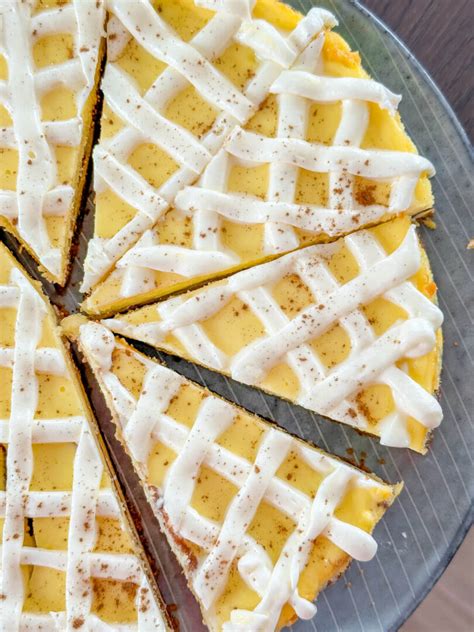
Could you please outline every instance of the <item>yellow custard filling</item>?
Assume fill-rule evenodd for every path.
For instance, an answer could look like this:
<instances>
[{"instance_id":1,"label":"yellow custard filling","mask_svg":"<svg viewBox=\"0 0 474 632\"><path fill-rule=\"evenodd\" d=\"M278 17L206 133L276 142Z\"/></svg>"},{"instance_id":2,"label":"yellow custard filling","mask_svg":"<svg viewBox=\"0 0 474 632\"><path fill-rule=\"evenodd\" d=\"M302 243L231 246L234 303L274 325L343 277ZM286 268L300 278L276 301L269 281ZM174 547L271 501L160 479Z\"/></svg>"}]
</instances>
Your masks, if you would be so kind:
<instances>
[{"instance_id":1,"label":"yellow custard filling","mask_svg":"<svg viewBox=\"0 0 474 632\"><path fill-rule=\"evenodd\" d=\"M72 89L59 82L39 97L40 116L41 122L51 122L66 121L78 116L82 122L82 136L79 146L68 146L49 143L55 160L56 176L56 185L70 185L74 190L74 195L65 215L45 215L44 220L47 234L52 246L61 250L61 274L56 276L41 265L42 273L51 281L64 285L67 276L72 239L76 220L80 210L83 190L86 182L88 160L91 152L97 99L97 88L100 78L101 62L99 58L93 87L81 111L77 110L76 93ZM32 56L35 72L70 61L74 58L74 43L71 33L45 35L36 40L32 46ZM18 167L18 150L0 146L0 189L16 191ZM2 216L0 208L0 225L15 235L32 256L36 256L31 246L23 240L18 230L18 220ZM63 0L53 0L46 2L38 0L32 14L36 15L45 10L64 7L70 2ZM8 111L0 104L0 127L11 127L13 123ZM0 80L8 80L8 60L0 53Z\"/></svg>"},{"instance_id":2,"label":"yellow custard filling","mask_svg":"<svg viewBox=\"0 0 474 632\"><path fill-rule=\"evenodd\" d=\"M172 272L148 270L153 280L149 290L145 289L130 297L123 296L121 290L123 270L116 270L94 288L83 304L84 311L92 315L104 315L185 289L209 279L228 274L271 258L264 250L264 225L240 223L221 218L219 232L221 246L235 254L239 263L219 272L188 277ZM406 133L399 115L394 116L374 103L368 103L369 121L360 148L416 152L416 148ZM335 32L326 32L322 53L324 74L333 77L369 78L361 65L359 54L351 51L347 43ZM135 216L136 210L108 189L97 196L95 235L110 239ZM172 207L156 223L153 230L156 243L192 248L195 235L191 217ZM331 145L342 116L341 102L312 104L308 118L306 140L327 145ZM162 151L151 145L138 147L129 158L129 162L153 186L160 186L177 167ZM249 167L234 166L229 175L226 189L230 193L242 193L265 199L268 190L269 164ZM296 186L295 203L327 206L329 191L329 176L325 173L315 173L299 168ZM202 105L193 88L193 106L187 99L178 99L170 107L167 116L194 131L208 116L209 106ZM250 131L270 137L276 136L278 117L278 99L270 94L244 128ZM302 16L283 4L268 0L257 3L253 14L289 31L298 23ZM378 204L388 207L388 184L355 176L354 197L359 206ZM136 71L151 63L149 56L133 41L124 51L118 63L125 64L128 72L133 67L136 80L148 74ZM408 213L415 214L432 207L433 201L430 184L426 174L422 174L416 186ZM328 241L329 235L294 228L300 246ZM236 55L218 67L223 72L237 64L252 71L251 57L236 50ZM104 137L109 137L109 127L115 133L122 125L105 107L102 128ZM183 12L183 1L170 4L163 2L163 11L171 22L174 12ZM362 217L354 225L354 230L367 224ZM194 9L193 18L199 26L198 11ZM377 221L384 221L390 217L388 213ZM189 27L189 22L183 22L183 27ZM175 27L180 32L180 23Z\"/></svg>"},{"instance_id":3,"label":"yellow custard filling","mask_svg":"<svg viewBox=\"0 0 474 632\"><path fill-rule=\"evenodd\" d=\"M353 483L348 488L333 514L338 518L370 533L402 487L382 484L367 486ZM298 582L299 595L312 601L329 581L335 580L345 569L350 560L348 555L324 536L319 536L315 540L307 563ZM196 478L190 506L202 516L221 524L231 503L239 488L207 465L202 465ZM285 514L263 500L259 506L246 532L263 548L275 565L286 542L296 528L296 524ZM217 444L254 464L263 437L270 424L236 406L236 415L231 424L216 440ZM212 609L212 614L206 622L212 630L220 630L234 609L253 610L261 599L241 577L235 560L232 564L225 588ZM138 398L142 391L146 369L138 354L121 340L113 352L110 370L134 397ZM308 465L294 448L290 450L276 473L277 477L313 499L325 476ZM190 429L194 426L202 401L210 395L209 391L186 380L175 394L163 414ZM163 489L163 483L177 455L171 448L152 438L152 445L146 467L145 483L153 488ZM161 515L161 520L173 548L187 570L192 572L208 553L193 542L175 534L167 525L166 516ZM280 614L278 629L297 619L293 608L287 603ZM113 413L114 401L101 379L99 370L97 376ZM64 321L66 330L76 329L77 325ZM137 470L143 473L145 469L140 465ZM117 424L118 436L123 436ZM127 447L126 441L122 438L123 445ZM333 466L338 463L334 458Z\"/></svg>"},{"instance_id":4,"label":"yellow custard filling","mask_svg":"<svg viewBox=\"0 0 474 632\"><path fill-rule=\"evenodd\" d=\"M59 420L90 415L80 386L74 375L75 368L64 350L54 316L51 310L43 320L41 336L37 349L45 347L59 351L63 358L69 371L69 377L37 372L38 398L34 420ZM73 487L73 468L77 447L75 442L31 443L33 466L29 492L71 492ZM23 565L24 593L23 613L48 615L52 612L64 612L66 608L66 573L50 566L34 565ZM108 578L93 577L91 582L92 590L92 603L91 612L106 623L135 624L138 617L136 597L139 586L135 581L120 581ZM24 517L25 533L23 546L38 549L67 552L70 545L68 539L69 521L69 509L66 505L60 510L65 514L43 517ZM137 548L130 528L122 518L96 515L96 539L93 553L136 554ZM0 347L8 350L14 348L16 308L0 308ZM11 413L12 383L13 368L2 366L0 370L0 420L8 420ZM0 285L8 285L12 269L19 267L4 246L0 246ZM7 462L8 444L0 444L0 491L7 490ZM99 490L111 489L111 479L105 466ZM0 521L0 542L3 536L4 517ZM81 630L84 622L76 621L74 627ZM83 528L93 528L92 524Z\"/></svg>"},{"instance_id":5,"label":"yellow custard filling","mask_svg":"<svg viewBox=\"0 0 474 632\"><path fill-rule=\"evenodd\" d=\"M226 304L211 316L198 322L205 335L220 350L232 358L244 347L266 334L262 322L244 302L235 295ZM369 422L367 433L380 435L379 422L395 409L390 387L377 383L359 392L356 399L357 407ZM336 323L323 334L308 343L326 369L331 369L347 359L351 350L351 343L348 335L340 324ZM292 318L315 301L309 289L297 275L287 274L276 283L272 290L272 297L287 316ZM430 393L435 393L438 389L441 360L442 334L439 328L435 347L428 354L415 358L404 358L400 365L404 366L409 376ZM380 296L361 308L376 335L380 336L396 323L406 320L408 314L398 305ZM259 385L262 389L292 401L296 401L300 387L299 379L287 362L283 361L273 367ZM409 218L403 217L369 229L388 254L393 253L401 244L411 224ZM359 274L359 266L344 243L325 263L339 284L345 284ZM426 255L422 250L422 264L411 281L419 291L432 301L436 301L436 289ZM161 321L155 303L116 317L121 323L136 325ZM419 452L425 452L429 430L414 418L409 418L407 424L410 440L410 447ZM199 362L171 331L157 344L159 348L195 362ZM200 289L186 293L186 299L199 294ZM225 285L225 280L214 283Z\"/></svg>"}]
</instances>

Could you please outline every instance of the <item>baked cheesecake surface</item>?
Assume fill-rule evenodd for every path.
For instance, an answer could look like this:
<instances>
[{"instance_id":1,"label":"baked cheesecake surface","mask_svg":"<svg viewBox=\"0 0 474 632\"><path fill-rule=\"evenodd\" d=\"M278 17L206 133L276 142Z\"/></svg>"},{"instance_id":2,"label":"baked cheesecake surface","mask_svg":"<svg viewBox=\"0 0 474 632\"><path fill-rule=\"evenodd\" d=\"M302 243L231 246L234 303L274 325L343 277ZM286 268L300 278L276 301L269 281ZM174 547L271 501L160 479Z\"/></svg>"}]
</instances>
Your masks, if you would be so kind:
<instances>
[{"instance_id":1,"label":"baked cheesecake surface","mask_svg":"<svg viewBox=\"0 0 474 632\"><path fill-rule=\"evenodd\" d=\"M407 218L400 218L371 229L356 232L334 243L308 247L183 295L146 306L104 321L114 331L214 369L245 383L254 385L365 432L379 436L385 445L409 447L424 453L430 432L443 418L435 393L438 387L441 358L441 313L435 302L436 287L414 227Z\"/></svg>"},{"instance_id":2,"label":"baked cheesecake surface","mask_svg":"<svg viewBox=\"0 0 474 632\"><path fill-rule=\"evenodd\" d=\"M29 2L15 1L0 3L0 20L2 24L2 45L0 49L0 224L14 234L39 263L45 276L50 280L63 285L67 277L71 244L76 218L79 212L91 146L102 47L101 42L104 19L103 1L90 0L58 0Z\"/></svg>"},{"instance_id":3,"label":"baked cheesecake surface","mask_svg":"<svg viewBox=\"0 0 474 632\"><path fill-rule=\"evenodd\" d=\"M265 632L281 628L299 617L309 620L316 610L313 600L324 586L342 573L352 557L362 561L370 560L378 548L370 532L400 490L400 486L391 486L328 455L211 393L131 348L102 325L90 322L80 326L78 339L83 355L92 367L117 425L118 436L130 454L163 530L182 565L190 586L200 603L204 620L210 630Z\"/></svg>"},{"instance_id":4,"label":"baked cheesecake surface","mask_svg":"<svg viewBox=\"0 0 474 632\"><path fill-rule=\"evenodd\" d=\"M110 473L99 448L96 430L91 424L91 416L71 361L59 335L54 315L38 287L28 278L5 247L0 244L0 533L1 549L0 572L0 631L9 632L24 631L136 630L141 632L169 630L159 597L151 589L141 560L142 552L116 489L111 483Z\"/></svg>"},{"instance_id":5,"label":"baked cheesecake surface","mask_svg":"<svg viewBox=\"0 0 474 632\"><path fill-rule=\"evenodd\" d=\"M114 107L110 118L102 121L102 141L96 152L96 234L89 247L83 289L93 291L82 307L91 314L103 314L190 287L196 283L252 265L306 244L329 240L401 213L415 214L432 207L431 189L427 177L435 172L430 162L418 155L396 112L400 97L366 75L359 58L338 35L327 29L337 23L329 13L314 9L305 18L276 2L256 2L252 14L234 14L235 3L196 3L219 9L214 13L197 9L193 2L163 2L147 9L150 22L166 34L167 56L151 34L140 27L141 10L115 12L126 44L116 61L107 64L103 89ZM202 129L202 116L206 117L216 98L208 81L204 86L188 75L185 66L176 63L179 38L185 38L188 57L195 56L196 41L183 29L193 21L195 37L207 41L207 32L217 22L233 23L233 45L212 63L221 76L232 77L234 88L253 95L256 82L261 88L244 115L219 109ZM138 68L145 67L144 50L162 61L158 78L140 89ZM196 133L208 154L193 170L182 166L186 152L195 149ZM157 125L170 127L171 118L174 142L165 146L166 134L151 134ZM113 94L133 95L122 109ZM96 286L102 272L114 262L114 270ZM169 156L174 149L178 155L171 167ZM206 61L195 74L202 78ZM194 136L185 143L183 139L192 129ZM215 137L216 120L220 127L217 141ZM163 69L163 62L175 65ZM116 121L119 114L127 120Z\"/></svg>"}]
</instances>

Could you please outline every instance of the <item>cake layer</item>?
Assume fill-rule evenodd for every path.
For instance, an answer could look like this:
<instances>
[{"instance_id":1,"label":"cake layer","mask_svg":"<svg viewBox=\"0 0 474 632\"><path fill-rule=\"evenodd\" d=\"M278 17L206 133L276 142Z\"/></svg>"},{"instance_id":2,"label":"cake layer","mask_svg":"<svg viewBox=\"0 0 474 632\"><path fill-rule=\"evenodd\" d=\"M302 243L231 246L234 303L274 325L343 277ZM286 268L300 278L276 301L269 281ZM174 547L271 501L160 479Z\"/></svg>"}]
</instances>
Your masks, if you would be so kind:
<instances>
[{"instance_id":1,"label":"cake layer","mask_svg":"<svg viewBox=\"0 0 474 632\"><path fill-rule=\"evenodd\" d=\"M69 266L71 244L75 223L80 207L92 142L99 75L103 52L102 35L104 16L103 2L92 0L52 0L47 2L3 2L0 6L0 20L3 26L2 48L0 52L0 225L12 232L38 262L44 275L51 281L65 285Z\"/></svg>"},{"instance_id":2,"label":"cake layer","mask_svg":"<svg viewBox=\"0 0 474 632\"><path fill-rule=\"evenodd\" d=\"M213 394L133 349L100 324L89 322L81 325L77 339L85 359L90 364L101 387L117 427L118 436L131 456L159 522L182 566L191 588L200 603L205 622L212 631L268 632L288 625L298 617L309 619L317 609L312 602L324 586L342 573L352 557L362 561L371 560L377 548L371 532L402 486L391 486L317 449Z\"/></svg>"},{"instance_id":3,"label":"cake layer","mask_svg":"<svg viewBox=\"0 0 474 632\"><path fill-rule=\"evenodd\" d=\"M92 240L88 262L94 251L105 266L120 255L111 274L96 286L82 307L91 315L103 315L163 296L264 261L304 245L323 242L404 213L413 215L431 208L433 203L428 177L434 173L431 163L418 155L396 112L400 97L367 76L358 57L335 32L314 30L314 36L291 63L276 70L261 96L263 103L247 122L234 120L214 145L202 170L195 170L193 177L176 179L183 172L176 165L171 176L166 171L167 161L135 146L138 141L157 144L161 139L144 132L143 124L119 158L134 162L133 183L128 165L126 178L123 165L112 183L98 177L96 227L103 226L101 238ZM304 18L275 2L256 3L253 20L244 19L237 34L241 41L243 32L273 33L270 22L292 28L308 31L317 12ZM175 99L176 112L173 121L189 118L189 106ZM206 95L191 108L194 117L205 111ZM223 7L210 21L223 19L232 3L217 3ZM286 48L278 38L272 41L272 55L277 49L282 56ZM336 23L323 11L319 26ZM130 135L130 120L124 130L119 124L120 134ZM158 187L164 195L166 201L157 203ZM250 39L260 55L259 38ZM182 10L182 2L172 4L174 11ZM162 16L172 11L164 2ZM148 182L135 179L138 170ZM108 141L114 152L116 135ZM82 288L89 290L92 284L87 281ZM148 129L152 127L150 109ZM86 264L86 278L91 274ZM239 54L242 64L247 58Z\"/></svg>"},{"instance_id":4,"label":"cake layer","mask_svg":"<svg viewBox=\"0 0 474 632\"><path fill-rule=\"evenodd\" d=\"M185 294L140 308L104 321L114 331L193 361L292 401L333 419L380 437L383 444L425 452L430 432L442 419L441 409L434 395L439 383L442 315L435 302L436 292L426 255L408 218L400 218L368 230L359 231L333 243L308 247Z\"/></svg>"},{"instance_id":5,"label":"cake layer","mask_svg":"<svg viewBox=\"0 0 474 632\"><path fill-rule=\"evenodd\" d=\"M109 469L102 455L92 418L73 365L60 337L54 313L39 289L26 275L6 248L0 244L0 592L1 605L0 628L3 632L36 631L54 632L58 630L77 631L135 630L143 632L168 630L167 615L156 589L151 587L142 551L117 489L112 485Z\"/></svg>"},{"instance_id":6,"label":"cake layer","mask_svg":"<svg viewBox=\"0 0 474 632\"><path fill-rule=\"evenodd\" d=\"M296 58L299 53L322 29L335 23L329 12L313 8L301 22L290 8L274 0L245 1L241 3L185 0L146 0L132 4L126 0L112 0L108 5L107 61L101 87L104 95L100 142L94 151L94 176L96 196L95 229L86 258L83 291L89 291L142 235L163 217L179 190L195 181L218 150L234 127L247 121L268 94L271 84Z\"/></svg>"}]
</instances>

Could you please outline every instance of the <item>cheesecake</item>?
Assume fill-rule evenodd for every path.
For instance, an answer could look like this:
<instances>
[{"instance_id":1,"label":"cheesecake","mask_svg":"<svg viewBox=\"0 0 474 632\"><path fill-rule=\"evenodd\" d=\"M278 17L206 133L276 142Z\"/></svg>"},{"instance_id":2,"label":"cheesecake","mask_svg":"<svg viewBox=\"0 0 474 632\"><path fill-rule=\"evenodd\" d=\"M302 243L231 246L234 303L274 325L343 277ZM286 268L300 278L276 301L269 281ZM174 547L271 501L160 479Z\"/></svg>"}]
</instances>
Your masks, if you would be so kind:
<instances>
[{"instance_id":1,"label":"cheesecake","mask_svg":"<svg viewBox=\"0 0 474 632\"><path fill-rule=\"evenodd\" d=\"M318 34L335 23L330 12L314 8L302 19L288 7L278 1L228 2L182 0L146 0L142 2L112 0L108 2L107 41L107 59L101 86L104 95L100 139L94 151L95 214L94 234L88 245L82 290L88 292L113 268L116 261L148 230L163 219L179 190L194 183L233 129L249 120L267 96L271 85L279 75Z\"/></svg>"},{"instance_id":2,"label":"cheesecake","mask_svg":"<svg viewBox=\"0 0 474 632\"><path fill-rule=\"evenodd\" d=\"M76 323L64 326L73 332L85 361L91 366L117 428L117 436L130 456L159 523L182 567L190 587L200 604L204 622L212 632L270 632L291 624L298 618L309 619L317 612L314 600L325 585L342 574L352 558L366 562L375 555L377 547L371 531L401 490L401 485L389 485L295 437L217 396L134 349L101 324L94 322L77 323L77 316Z\"/></svg>"},{"instance_id":3,"label":"cheesecake","mask_svg":"<svg viewBox=\"0 0 474 632\"><path fill-rule=\"evenodd\" d=\"M50 281L64 286L68 275L75 223L81 207L93 137L94 121L98 96L98 83L104 49L102 39L104 8L102 0L50 0L33 2L2 2L0 6L0 22L2 26L2 46L0 50L0 226L9 231L37 262L43 274Z\"/></svg>"},{"instance_id":4,"label":"cheesecake","mask_svg":"<svg viewBox=\"0 0 474 632\"><path fill-rule=\"evenodd\" d=\"M384 445L411 448L424 454L432 430L441 422L442 412L436 397L441 363L441 332L442 314L436 304L436 289L426 256L413 225L407 217L401 217L373 228L355 232L334 242L307 247L192 291L102 321L115 332L215 370L244 383L255 386L337 421L351 425L359 431L377 436Z\"/></svg>"},{"instance_id":5,"label":"cheesecake","mask_svg":"<svg viewBox=\"0 0 474 632\"><path fill-rule=\"evenodd\" d=\"M337 23L330 14L315 9L304 17L278 2L255 2L252 15L243 18L237 32L240 65L264 55L263 69L273 64L272 79L259 94L261 103L256 112L248 108L246 116L232 118L208 154L187 178L182 178L183 151L173 163L155 145L164 139L152 135L167 92L156 93L168 69L152 85L136 86L139 77L150 77L143 70L142 48L164 58L159 46L150 44L151 34L138 31L139 9L120 13L123 37L112 41L128 42L115 62L105 66L106 117L108 89L117 94L122 80L129 80L132 65L137 79L126 111L117 104L110 121L102 120L102 140L95 153L96 193L96 233L89 245L83 288L88 294L82 308L90 315L101 316L174 293L310 244L325 242L400 214L415 215L433 208L429 177L435 172L430 162L418 154L396 111L401 97L367 75L358 56L339 35L329 29ZM195 38L217 20L223 20L237 3L171 2L156 4L160 19L149 9L149 20L164 30L165 22L178 31L190 24L185 20L173 22L172 17L186 7L195 13L199 4L218 9ZM212 95L196 98L191 105L180 92L165 112L189 132L188 118L202 116ZM250 66L252 86L260 75L253 62ZM178 51L170 44L169 62ZM286 43L274 31L288 33ZM134 106L141 109L136 116L127 111ZM154 110L150 109L150 90L154 95ZM205 146L211 131L199 140ZM115 121L121 111L127 120ZM303 32L307 35L304 43L297 34ZM102 280L100 270L110 270ZM225 73L226 66L221 64L218 71Z\"/></svg>"},{"instance_id":6,"label":"cheesecake","mask_svg":"<svg viewBox=\"0 0 474 632\"><path fill-rule=\"evenodd\" d=\"M166 611L155 584L150 581L151 574L131 521L103 453L97 430L75 369L61 338L54 313L38 284L32 282L4 245L0 245L0 529L1 553L0 570L1 630L7 632L29 630L51 632L58 630L109 630L166 631L171 629Z\"/></svg>"}]
</instances>

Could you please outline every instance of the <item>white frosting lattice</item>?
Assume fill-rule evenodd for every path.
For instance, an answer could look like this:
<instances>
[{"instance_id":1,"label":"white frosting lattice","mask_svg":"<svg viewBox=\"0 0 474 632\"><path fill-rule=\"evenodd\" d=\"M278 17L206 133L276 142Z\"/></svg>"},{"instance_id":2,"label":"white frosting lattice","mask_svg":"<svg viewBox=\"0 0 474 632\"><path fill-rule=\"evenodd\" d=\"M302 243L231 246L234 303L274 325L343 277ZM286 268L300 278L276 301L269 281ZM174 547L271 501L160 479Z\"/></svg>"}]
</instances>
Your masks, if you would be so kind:
<instances>
[{"instance_id":1,"label":"white frosting lattice","mask_svg":"<svg viewBox=\"0 0 474 632\"><path fill-rule=\"evenodd\" d=\"M103 632L116 629L91 612L93 594L92 578L112 579L137 584L137 624L120 626L120 630L165 630L166 626L138 559L135 555L95 551L97 536L96 517L100 516L123 522L123 516L114 492L110 489L101 489L103 463L86 418L81 415L44 419L38 410L40 387L38 375L69 377L62 348L42 346L43 324L48 317L45 303L35 289L18 269L12 268L8 285L0 285L0 309L15 309L16 313L14 346L0 348L0 366L12 369L10 419L0 419L0 442L6 451L6 490L0 493L0 516L3 520L3 542L1 546L0 579L1 606L0 629L5 632L46 630L51 631L84 629ZM58 444L71 443L76 445L73 469L72 491L35 491L30 489L34 466L33 444ZM26 598L23 571L24 566L40 566L65 572L65 611L42 614L23 611ZM28 518L69 518L67 551L25 545L25 523ZM148 606L141 607L144 599Z\"/></svg>"},{"instance_id":2,"label":"white frosting lattice","mask_svg":"<svg viewBox=\"0 0 474 632\"><path fill-rule=\"evenodd\" d=\"M317 535L323 535L351 556L362 561L370 560L376 551L376 543L368 533L335 517L334 512L350 488L383 485L342 463L307 446L280 430L269 427L264 431L254 463L250 462L218 444L218 439L232 424L239 411L230 404L211 395L203 399L192 427L182 424L167 413L170 402L186 382L184 378L140 354L123 347L105 327L96 323L87 323L80 328L80 342L83 352L94 368L121 425L124 439L140 473L146 483L148 456L157 441L172 449L177 455L167 473L160 502L154 504L156 512L165 525L171 526L174 533L200 546L205 552L196 569L185 569L204 610L212 617L214 604L226 586L231 565L235 560L242 578L262 599L253 611L234 610L222 629L229 631L243 630L257 632L274 630L284 603L290 602L300 617L309 619L317 611L314 605L299 595L297 585ZM205 465L238 488L221 524L208 519L190 506L200 468ZM275 565L262 546L246 532L263 500L291 518L297 526L288 538ZM314 499L275 475L290 450L324 478ZM144 366L146 371L139 398L134 397L112 371L112 352L122 347Z\"/></svg>"},{"instance_id":3,"label":"white frosting lattice","mask_svg":"<svg viewBox=\"0 0 474 632\"><path fill-rule=\"evenodd\" d=\"M358 226L373 222L388 214L395 214L410 208L416 184L422 173L434 174L434 169L429 161L414 153L359 148L369 122L368 103L372 102L394 114L400 98L375 81L356 78L323 76L321 53L324 37L322 33L299 56L291 68L280 73L268 91L278 96L278 124L276 138L265 137L236 127L222 148L211 161L196 185L183 187L176 195L174 207L192 219L193 249L156 243L157 237L149 232L118 261L117 266L121 282L120 296L132 296L152 289L155 283L153 271L173 272L189 278L223 270L239 264L241 260L236 253L225 248L221 240L221 218L241 224L264 224L264 253L270 255L294 249L301 243L294 228L335 236L352 231ZM306 141L310 105L316 103L329 103L342 101L342 116L331 146ZM266 200L246 194L228 193L227 186L229 174L235 165L254 166L266 163L271 164ZM329 197L327 207L295 202L295 189L300 169L329 174ZM377 204L362 205L356 201L354 194L354 176L390 183L389 206Z\"/></svg>"},{"instance_id":4,"label":"white frosting lattice","mask_svg":"<svg viewBox=\"0 0 474 632\"><path fill-rule=\"evenodd\" d=\"M63 184L58 180L55 146L78 147L83 135L82 110L94 84L104 15L102 2L94 0L73 0L70 4L32 14L33 2L0 2L0 21L2 25L0 40L0 53L7 59L8 79L0 82L0 105L4 106L14 124L0 129L0 147L18 150L18 164L15 190L0 190L0 213L15 224L20 236L31 248L42 265L56 278L61 278L62 270L61 249L53 245L46 226L45 216L65 216L70 211L74 193L73 186ZM33 47L41 37L71 33L73 40L73 57L64 62L36 69L33 57ZM77 115L67 120L41 121L41 101L43 96L57 86L65 86L74 91Z\"/></svg>"},{"instance_id":5,"label":"white frosting lattice","mask_svg":"<svg viewBox=\"0 0 474 632\"><path fill-rule=\"evenodd\" d=\"M153 8L149 0L131 3L126 0L111 0L110 7L113 16L109 24L109 32L114 35L109 46L109 57L102 85L106 102L126 125L115 136L101 141L94 153L95 188L98 193L109 189L137 210L135 216L110 239L94 237L89 244L82 290L87 292L146 230L151 228L173 201L178 191L196 179L236 125L245 123L267 95L271 85L283 70L291 65L301 50L326 26L333 26L336 22L329 12L313 8L286 38L269 23L251 17L254 0L238 2L195 2L217 12L190 42L184 42ZM169 103L181 92L192 84L200 96L215 108L217 116L210 130L199 139L179 125L167 119L164 113ZM168 65L142 97L138 92L133 81L114 61L132 36L147 52ZM127 158L136 147L145 142L155 144L173 158L179 167L157 190L127 163ZM242 91L238 90L213 63L232 43L240 43L252 48L260 62L254 75Z\"/></svg>"},{"instance_id":6,"label":"white frosting lattice","mask_svg":"<svg viewBox=\"0 0 474 632\"><path fill-rule=\"evenodd\" d=\"M178 297L156 304L156 309L162 320L154 323L134 324L118 318L103 321L114 331L159 346L169 332L177 338L192 359L248 384L260 385L271 368L285 360L299 379L300 389L296 401L307 408L365 430L370 430L368 421L353 401L360 390L372 384L385 384L391 388L396 410L380 422L378 428L384 445L408 446L410 441L407 429L407 417L413 417L429 429L436 427L443 417L438 401L396 364L405 358L422 356L435 346L435 332L441 325L442 315L437 306L424 296L409 280L421 266L421 253L414 227L411 227L397 250L388 256L371 231L356 232L333 244L309 247L230 277L224 284L205 288L189 298ZM266 335L243 348L234 356L226 356L208 337L200 323L215 314L235 296L247 305L262 323ZM272 295L273 286L287 274L297 274L314 296L314 303L290 319L282 310ZM329 371L308 344L338 322L350 337L351 351L348 358ZM379 297L383 297L401 307L407 314L407 320L396 323L378 337L360 308ZM340 248L343 242L359 264L359 275L343 285L338 283L327 265L327 259Z\"/></svg>"}]
</instances>

